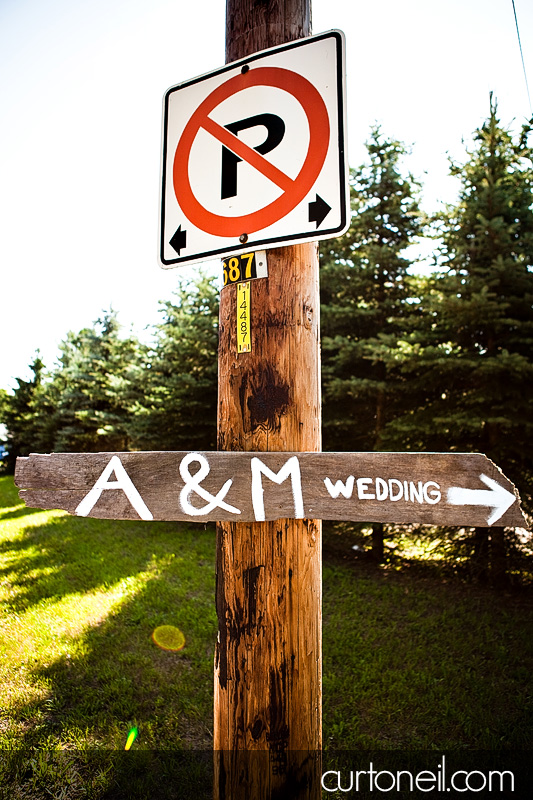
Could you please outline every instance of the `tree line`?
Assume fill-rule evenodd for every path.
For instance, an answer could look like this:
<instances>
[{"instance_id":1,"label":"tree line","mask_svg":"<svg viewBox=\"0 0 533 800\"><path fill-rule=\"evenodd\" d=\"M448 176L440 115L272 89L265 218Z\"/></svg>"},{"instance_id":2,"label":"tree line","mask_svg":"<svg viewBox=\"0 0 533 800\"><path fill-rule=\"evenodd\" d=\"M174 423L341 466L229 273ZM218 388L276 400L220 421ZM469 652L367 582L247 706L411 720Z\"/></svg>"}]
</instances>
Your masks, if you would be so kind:
<instances>
[{"instance_id":1,"label":"tree line","mask_svg":"<svg viewBox=\"0 0 533 800\"><path fill-rule=\"evenodd\" d=\"M514 133L501 124L491 96L490 114L475 134L463 162L450 164L459 188L457 202L430 216L421 207L421 187L404 165L409 150L375 126L369 134L366 163L350 171L352 222L346 235L322 244L320 256L323 406L323 449L347 451L389 450L485 452L519 488L525 513L533 514L533 462L530 446L533 423L533 151L528 141L533 120ZM219 278L202 274L194 281L180 284L172 299L162 303L162 320L154 329L150 346L122 335L115 312L107 312L90 327L68 335L60 345L58 363L48 371L37 355L28 380L18 379L14 392L0 392L0 419L7 425L10 467L17 455L40 452L215 449L216 443L218 313ZM504 554L517 545L517 533L494 528L462 532L460 539L484 571L491 569L496 580L503 576ZM421 269L411 247L428 238L433 240L431 269ZM384 558L384 542L394 529L372 525L372 550L378 562Z\"/></svg>"}]
</instances>

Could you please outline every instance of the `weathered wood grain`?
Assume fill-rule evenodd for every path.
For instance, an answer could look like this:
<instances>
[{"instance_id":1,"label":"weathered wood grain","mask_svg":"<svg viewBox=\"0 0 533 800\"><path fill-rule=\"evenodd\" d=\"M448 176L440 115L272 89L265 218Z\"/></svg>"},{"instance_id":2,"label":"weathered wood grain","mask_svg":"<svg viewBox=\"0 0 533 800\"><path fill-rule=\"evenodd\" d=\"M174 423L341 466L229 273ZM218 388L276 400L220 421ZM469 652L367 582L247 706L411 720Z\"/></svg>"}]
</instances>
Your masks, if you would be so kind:
<instances>
[{"instance_id":1,"label":"weathered wood grain","mask_svg":"<svg viewBox=\"0 0 533 800\"><path fill-rule=\"evenodd\" d=\"M154 520L236 521L245 523L293 518L467 526L486 526L499 498L494 494L494 506L490 504L490 489L481 476L495 482L502 489L503 501L511 504L492 524L498 526L527 526L515 487L484 454L432 453L361 453L207 452L192 454L185 452L146 452L142 453L118 453L33 455L17 461L15 480L27 505L42 508L62 508L70 513L110 519L137 519L140 515L121 486L103 489L88 514L76 510L114 458L118 458ZM478 494L467 495L463 505L448 501L453 488L481 494L479 506L468 503ZM218 494L220 500L206 513L197 513L213 504ZM199 482L196 476L200 468L208 473ZM278 483L290 464L295 468ZM112 471L106 482L118 480ZM220 491L226 485L227 489L222 497Z\"/></svg>"},{"instance_id":2,"label":"weathered wood grain","mask_svg":"<svg viewBox=\"0 0 533 800\"><path fill-rule=\"evenodd\" d=\"M274 797L311 800L320 799L321 699L321 522L316 519L286 519L271 521L270 511L265 522L220 522L217 526L217 609L219 632L215 658L214 749L220 756L215 762L215 799L264 800ZM235 287L227 287L221 292L219 362L218 449L222 451L319 451L321 447L321 416L319 327L318 245L314 243L268 250L269 276L251 284L252 353L237 355L235 341ZM232 61L263 49L308 36L311 32L311 0L226 0L226 62ZM293 517L281 501L273 515ZM260 752L269 756L264 762L259 759ZM246 764L247 753L256 757Z\"/></svg>"}]
</instances>

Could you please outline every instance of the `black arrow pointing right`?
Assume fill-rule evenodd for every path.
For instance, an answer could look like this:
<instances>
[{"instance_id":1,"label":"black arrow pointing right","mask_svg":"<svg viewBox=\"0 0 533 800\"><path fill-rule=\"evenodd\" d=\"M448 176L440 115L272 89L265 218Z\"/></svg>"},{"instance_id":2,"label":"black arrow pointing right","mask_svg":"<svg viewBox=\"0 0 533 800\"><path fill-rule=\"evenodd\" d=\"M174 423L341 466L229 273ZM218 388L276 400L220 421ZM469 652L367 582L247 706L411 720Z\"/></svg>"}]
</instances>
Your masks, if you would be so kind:
<instances>
[{"instance_id":1,"label":"black arrow pointing right","mask_svg":"<svg viewBox=\"0 0 533 800\"><path fill-rule=\"evenodd\" d=\"M316 200L309 203L309 222L316 222L316 228L318 228L332 208L316 193Z\"/></svg>"}]
</instances>

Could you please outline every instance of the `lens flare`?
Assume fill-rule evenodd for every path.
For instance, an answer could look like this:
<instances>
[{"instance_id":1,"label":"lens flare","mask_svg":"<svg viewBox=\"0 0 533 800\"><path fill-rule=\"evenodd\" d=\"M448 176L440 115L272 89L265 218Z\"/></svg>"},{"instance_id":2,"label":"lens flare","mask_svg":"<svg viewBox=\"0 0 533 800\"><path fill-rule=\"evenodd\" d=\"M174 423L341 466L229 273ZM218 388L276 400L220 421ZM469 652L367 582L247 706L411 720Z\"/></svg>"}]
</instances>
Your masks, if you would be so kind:
<instances>
[{"instance_id":1,"label":"lens flare","mask_svg":"<svg viewBox=\"0 0 533 800\"><path fill-rule=\"evenodd\" d=\"M138 730L137 727L133 727L129 732L126 743L125 748L125 750L129 750L136 739L138 734Z\"/></svg>"},{"instance_id":2,"label":"lens flare","mask_svg":"<svg viewBox=\"0 0 533 800\"><path fill-rule=\"evenodd\" d=\"M153 632L152 639L156 645L162 649L172 651L179 651L185 646L185 639L184 635L177 627L170 625L163 625L156 628Z\"/></svg>"}]
</instances>

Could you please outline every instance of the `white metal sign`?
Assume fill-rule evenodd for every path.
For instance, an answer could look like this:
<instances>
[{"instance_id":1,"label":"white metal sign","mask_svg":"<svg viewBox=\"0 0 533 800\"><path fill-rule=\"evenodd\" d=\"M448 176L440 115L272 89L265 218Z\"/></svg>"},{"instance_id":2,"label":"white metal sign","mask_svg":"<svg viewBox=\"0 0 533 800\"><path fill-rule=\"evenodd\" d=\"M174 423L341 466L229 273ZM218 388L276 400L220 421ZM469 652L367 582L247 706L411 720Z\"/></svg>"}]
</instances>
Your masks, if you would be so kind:
<instances>
[{"instance_id":1,"label":"white metal sign","mask_svg":"<svg viewBox=\"0 0 533 800\"><path fill-rule=\"evenodd\" d=\"M165 95L162 156L162 184L159 263L166 268L255 249L340 236L349 226L348 167L346 157L344 35L339 31L331 31L251 55L211 73L170 88Z\"/></svg>"}]
</instances>

